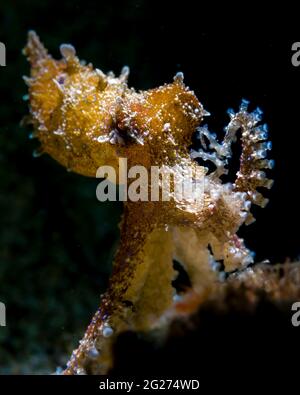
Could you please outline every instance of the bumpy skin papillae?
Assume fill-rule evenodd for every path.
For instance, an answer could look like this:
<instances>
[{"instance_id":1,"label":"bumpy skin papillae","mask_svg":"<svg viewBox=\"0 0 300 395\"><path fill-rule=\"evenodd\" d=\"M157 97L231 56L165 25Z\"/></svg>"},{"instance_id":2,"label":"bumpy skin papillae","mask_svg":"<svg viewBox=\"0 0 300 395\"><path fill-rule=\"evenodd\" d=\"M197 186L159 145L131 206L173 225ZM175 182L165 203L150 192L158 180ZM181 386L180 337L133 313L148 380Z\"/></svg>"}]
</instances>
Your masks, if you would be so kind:
<instances>
[{"instance_id":1,"label":"bumpy skin papillae","mask_svg":"<svg viewBox=\"0 0 300 395\"><path fill-rule=\"evenodd\" d=\"M186 269L191 278L193 289L200 293L214 286L218 280L217 272L213 270L217 265L217 260L224 260L225 270L229 271L245 266L253 261L252 256L236 233L241 224L249 220L251 202L263 204L262 197L256 193L256 186L271 186L259 169L272 166L264 157L269 146L259 141L266 139L265 128L260 129L256 125L259 120L259 112L248 114L245 101L237 114L232 112L223 143L218 143L215 137L205 128L198 128L207 113L194 94L184 83L180 72L175 76L173 83L144 92L137 92L127 86L128 68L124 68L117 79L112 73L106 75L91 65L81 64L72 45L61 45L62 60L53 60L34 32L30 32L27 45L24 52L31 64L31 77L25 79L29 87L31 121L35 129L34 134L41 143L41 151L46 152L69 170L88 176L95 177L98 166L113 166L119 173L118 158L127 158L127 168L137 165L145 166L150 178L151 166L164 166L180 177L185 169L195 170L194 183L202 183L202 199L194 201L195 192L181 200L176 198L169 201L124 201L124 212L121 224L120 243L114 262L113 272L108 289L78 349L74 351L66 369L65 374L94 373L105 373L111 364L110 347L114 337L124 329L147 329L159 323L162 316L173 303L174 290L170 284L175 276L172 263L173 258L178 259ZM242 132L242 146L241 167L234 184L223 184L219 178L226 170L227 162L231 155L230 146L240 128ZM214 161L217 170L210 174L194 160L195 156ZM204 150L190 152L191 138L197 127ZM203 136L210 142L208 148Z\"/></svg>"}]
</instances>

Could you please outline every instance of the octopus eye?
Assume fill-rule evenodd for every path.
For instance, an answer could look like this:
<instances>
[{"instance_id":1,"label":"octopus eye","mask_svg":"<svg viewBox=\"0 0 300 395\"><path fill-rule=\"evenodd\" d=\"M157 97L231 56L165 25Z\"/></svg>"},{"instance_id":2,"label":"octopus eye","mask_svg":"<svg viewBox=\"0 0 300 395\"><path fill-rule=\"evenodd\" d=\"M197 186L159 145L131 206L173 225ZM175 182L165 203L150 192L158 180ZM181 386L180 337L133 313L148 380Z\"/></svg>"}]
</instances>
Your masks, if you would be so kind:
<instances>
[{"instance_id":1,"label":"octopus eye","mask_svg":"<svg viewBox=\"0 0 300 395\"><path fill-rule=\"evenodd\" d=\"M60 85L63 85L65 82L65 76L61 76L63 75L59 76L57 80Z\"/></svg>"}]
</instances>

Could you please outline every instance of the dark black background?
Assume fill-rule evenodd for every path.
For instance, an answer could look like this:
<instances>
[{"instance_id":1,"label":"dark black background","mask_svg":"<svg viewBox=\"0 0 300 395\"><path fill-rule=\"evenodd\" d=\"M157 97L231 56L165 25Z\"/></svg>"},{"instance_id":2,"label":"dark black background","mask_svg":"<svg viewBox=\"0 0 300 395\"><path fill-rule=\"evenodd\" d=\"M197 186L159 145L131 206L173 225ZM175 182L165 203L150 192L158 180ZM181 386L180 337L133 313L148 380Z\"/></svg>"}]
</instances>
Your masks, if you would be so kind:
<instances>
[{"instance_id":1,"label":"dark black background","mask_svg":"<svg viewBox=\"0 0 300 395\"><path fill-rule=\"evenodd\" d=\"M16 357L36 354L49 356L53 365L61 362L56 351L78 338L98 303L98 295L105 287L110 269L110 264L118 235L116 226L121 212L120 204L99 204L95 197L96 181L68 173L48 157L32 158L32 152L37 143L28 140L28 130L19 126L19 122L27 112L27 105L21 98L27 91L21 77L29 72L29 67L21 53L29 29L35 29L53 56L59 57L58 46L66 41L74 45L80 58L85 59L104 71L113 70L118 72L125 63L131 68L129 84L137 89L148 89L170 81L178 70L184 72L186 82L195 92L204 106L212 115L208 121L211 130L221 132L227 121L226 110L230 107L237 108L242 97L249 99L252 105L262 108L269 126L273 149L270 156L275 159L276 166L272 174L276 184L268 194L270 202L267 208L255 210L257 222L240 232L249 247L256 252L258 261L268 259L274 263L297 259L299 252L299 199L298 195L300 112L300 69L291 65L292 43L300 40L300 30L297 10L288 3L263 7L252 2L226 3L226 7L202 1L164 2L128 0L123 2L109 1L2 1L0 7L0 40L7 46L7 66L0 69L1 104L0 155L0 249L0 299L8 305L9 327L0 333L0 346L4 351L0 365L9 372Z\"/></svg>"}]
</instances>

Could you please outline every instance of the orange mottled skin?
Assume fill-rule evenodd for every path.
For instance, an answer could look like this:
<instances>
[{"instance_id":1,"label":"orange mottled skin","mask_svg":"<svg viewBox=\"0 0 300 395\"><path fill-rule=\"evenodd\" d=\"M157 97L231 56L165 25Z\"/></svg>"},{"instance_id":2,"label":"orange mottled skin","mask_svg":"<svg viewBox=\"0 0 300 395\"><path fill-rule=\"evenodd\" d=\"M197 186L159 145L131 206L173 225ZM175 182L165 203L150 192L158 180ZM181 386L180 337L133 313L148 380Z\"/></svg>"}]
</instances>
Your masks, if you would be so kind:
<instances>
[{"instance_id":1,"label":"orange mottled skin","mask_svg":"<svg viewBox=\"0 0 300 395\"><path fill-rule=\"evenodd\" d=\"M56 60L51 57L34 32L30 32L27 45L24 51L31 65L31 76L25 79L29 89L31 121L41 145L41 151L47 153L67 169L86 176L95 177L98 166L111 165L119 172L119 158L127 158L128 166L143 165L149 172L152 165L181 169L185 167L196 170L201 177L205 177L206 187L201 204L188 201L124 201L124 212L120 227L120 244L114 260L113 272L107 292L102 296L101 303L78 348L74 351L65 371L66 374L94 373L106 373L111 365L111 344L118 333L129 328L146 330L154 325L158 325L163 314L171 308L175 291L170 285L176 274L172 265L172 259L176 258L183 264L191 278L193 289L200 293L212 288L218 281L217 273L212 270L210 265L212 260L223 260L227 271L244 266L252 261L249 252L235 233L250 215L250 203L255 200L254 191L261 184L253 179L253 171L258 167L251 156L255 151L252 139L253 132L247 128L249 114L244 111L238 113L232 122L228 136L236 124L242 131L243 153L240 172L236 183L229 188L223 185L217 173L210 174L190 156L191 137L207 113L193 92L185 86L181 73L176 75L173 82L147 91L137 92L127 85L128 69L124 68L118 78L111 73L106 75L92 66L81 64L72 45L61 45L62 60ZM225 159L224 149L228 147L229 135L223 146L215 144ZM185 303L181 301L177 311L182 310Z\"/></svg>"}]
</instances>

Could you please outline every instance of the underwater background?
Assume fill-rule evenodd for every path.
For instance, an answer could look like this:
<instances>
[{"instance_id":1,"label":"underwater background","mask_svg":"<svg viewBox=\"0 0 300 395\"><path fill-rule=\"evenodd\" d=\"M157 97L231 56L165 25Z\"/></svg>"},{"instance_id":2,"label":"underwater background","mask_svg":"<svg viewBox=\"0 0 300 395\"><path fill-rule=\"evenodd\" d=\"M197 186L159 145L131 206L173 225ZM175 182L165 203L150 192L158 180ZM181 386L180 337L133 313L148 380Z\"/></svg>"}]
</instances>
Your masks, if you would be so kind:
<instances>
[{"instance_id":1,"label":"underwater background","mask_svg":"<svg viewBox=\"0 0 300 395\"><path fill-rule=\"evenodd\" d=\"M30 129L19 124L28 111L27 90L21 76L29 74L29 66L21 52L25 44L28 30L34 29L51 53L58 58L60 43L73 43L81 60L85 59L104 71L112 70L118 73L124 64L130 67L129 85L139 89L148 89L171 81L176 72L183 71L186 82L194 91L204 106L212 115L207 121L211 130L221 132L228 121L226 111L229 107L237 108L243 96L264 110L264 119L268 123L273 147L270 156L275 159L274 186L269 193L270 202L264 211L258 208L255 212L257 222L240 230L239 234L245 237L246 245L255 252L257 262L268 259L273 263L283 262L287 259L297 260L299 252L299 125L300 70L291 65L292 44L299 40L291 9L286 13L276 7L267 15L249 7L241 11L241 18L219 12L217 8L207 11L204 2L184 2L177 6L174 2L134 1L63 1L0 1L0 41L6 44L6 66L0 68L0 267L0 299L7 307L7 327L0 327L0 373L37 373L50 372L63 365L84 331L99 304L100 294L105 290L111 270L111 263L118 239L118 226L122 209L119 202L98 203L95 192L98 181L69 173L48 157L33 158L33 152L39 143L29 139Z\"/></svg>"}]
</instances>

